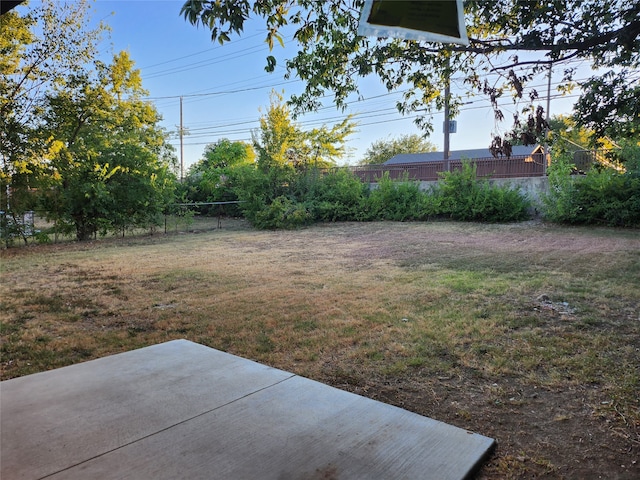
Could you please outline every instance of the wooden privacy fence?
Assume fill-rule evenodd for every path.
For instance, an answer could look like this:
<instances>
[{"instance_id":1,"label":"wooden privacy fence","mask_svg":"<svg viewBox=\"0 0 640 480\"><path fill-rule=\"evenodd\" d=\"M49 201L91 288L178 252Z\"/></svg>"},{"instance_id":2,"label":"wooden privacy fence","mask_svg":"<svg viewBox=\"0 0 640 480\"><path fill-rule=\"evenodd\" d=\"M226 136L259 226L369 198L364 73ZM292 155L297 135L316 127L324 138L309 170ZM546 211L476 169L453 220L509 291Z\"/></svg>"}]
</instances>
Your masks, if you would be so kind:
<instances>
[{"instance_id":1,"label":"wooden privacy fence","mask_svg":"<svg viewBox=\"0 0 640 480\"><path fill-rule=\"evenodd\" d=\"M437 181L441 172L462 170L463 160L443 160L418 163L383 165L368 165L351 167L353 172L364 182L374 183L388 172L390 179L402 179L406 175L408 179L420 181ZM544 155L540 153L526 156L503 158L484 158L468 160L471 164L475 164L477 177L503 178L540 177L545 175Z\"/></svg>"}]
</instances>

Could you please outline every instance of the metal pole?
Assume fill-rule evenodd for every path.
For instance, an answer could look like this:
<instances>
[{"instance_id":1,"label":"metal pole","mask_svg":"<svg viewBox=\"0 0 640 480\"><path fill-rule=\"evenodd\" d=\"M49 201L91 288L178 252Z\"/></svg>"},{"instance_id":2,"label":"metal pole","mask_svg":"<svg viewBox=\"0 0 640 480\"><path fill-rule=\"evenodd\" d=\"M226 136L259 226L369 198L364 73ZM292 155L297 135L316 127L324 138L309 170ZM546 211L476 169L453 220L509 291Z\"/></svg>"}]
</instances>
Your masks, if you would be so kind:
<instances>
[{"instance_id":1,"label":"metal pole","mask_svg":"<svg viewBox=\"0 0 640 480\"><path fill-rule=\"evenodd\" d=\"M550 120L550 113L551 91L552 69L552 64L549 64L548 80L547 91L546 115L546 120L548 124Z\"/></svg>"},{"instance_id":2,"label":"metal pole","mask_svg":"<svg viewBox=\"0 0 640 480\"><path fill-rule=\"evenodd\" d=\"M180 145L180 180L182 183L184 176L184 161L183 128L183 98L184 97L180 96L180 125L179 129Z\"/></svg>"},{"instance_id":3,"label":"metal pole","mask_svg":"<svg viewBox=\"0 0 640 480\"><path fill-rule=\"evenodd\" d=\"M547 126L545 130L544 150L543 167L543 174L546 174L548 164L550 160L550 155L548 142L549 128L550 115L551 93L552 63L550 63L549 66L548 78L547 91L546 114L546 120Z\"/></svg>"},{"instance_id":4,"label":"metal pole","mask_svg":"<svg viewBox=\"0 0 640 480\"><path fill-rule=\"evenodd\" d=\"M450 146L450 112L449 108L450 88L450 73L449 69L450 65L450 60L451 59L447 58L446 70L446 75L444 95L444 151L445 171L449 171Z\"/></svg>"}]
</instances>

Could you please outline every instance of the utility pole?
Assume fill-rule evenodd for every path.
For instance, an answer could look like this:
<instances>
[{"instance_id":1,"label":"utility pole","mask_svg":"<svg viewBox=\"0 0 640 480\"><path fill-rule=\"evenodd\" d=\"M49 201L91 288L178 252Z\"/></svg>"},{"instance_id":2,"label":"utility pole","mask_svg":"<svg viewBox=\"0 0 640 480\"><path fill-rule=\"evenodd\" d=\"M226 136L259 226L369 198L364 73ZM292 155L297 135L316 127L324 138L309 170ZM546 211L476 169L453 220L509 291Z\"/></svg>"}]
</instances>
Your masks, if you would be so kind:
<instances>
[{"instance_id":1,"label":"utility pole","mask_svg":"<svg viewBox=\"0 0 640 480\"><path fill-rule=\"evenodd\" d=\"M183 133L183 98L184 97L180 96L180 125L179 129L180 147L180 181L182 182L184 178L184 156Z\"/></svg>"},{"instance_id":2,"label":"utility pole","mask_svg":"<svg viewBox=\"0 0 640 480\"><path fill-rule=\"evenodd\" d=\"M548 163L550 160L550 154L548 142L549 130L550 114L551 94L551 90L552 68L553 63L549 64L548 78L547 91L546 114L546 121L547 125L545 131L544 147L543 170L543 174L546 174L547 170Z\"/></svg>"},{"instance_id":3,"label":"utility pole","mask_svg":"<svg viewBox=\"0 0 640 480\"><path fill-rule=\"evenodd\" d=\"M548 66L549 67L548 76L547 90L546 113L546 123L544 143L543 155L543 175L546 175L548 166L551 160L549 148L549 126L550 116L551 94L551 84L553 64L553 59L551 59ZM555 44L555 25L552 25L552 37Z\"/></svg>"},{"instance_id":4,"label":"utility pole","mask_svg":"<svg viewBox=\"0 0 640 480\"><path fill-rule=\"evenodd\" d=\"M549 123L550 119L550 112L551 94L551 90L552 68L552 64L549 65L548 79L547 92L546 113L546 122Z\"/></svg>"},{"instance_id":5,"label":"utility pole","mask_svg":"<svg viewBox=\"0 0 640 480\"><path fill-rule=\"evenodd\" d=\"M444 159L449 161L450 155L450 118L449 103L450 89L448 81L445 87L445 94L444 117Z\"/></svg>"},{"instance_id":6,"label":"utility pole","mask_svg":"<svg viewBox=\"0 0 640 480\"><path fill-rule=\"evenodd\" d=\"M449 172L450 144L450 112L449 108L450 88L450 60L447 56L445 88L444 93L444 124L443 128L444 132L444 170Z\"/></svg>"}]
</instances>

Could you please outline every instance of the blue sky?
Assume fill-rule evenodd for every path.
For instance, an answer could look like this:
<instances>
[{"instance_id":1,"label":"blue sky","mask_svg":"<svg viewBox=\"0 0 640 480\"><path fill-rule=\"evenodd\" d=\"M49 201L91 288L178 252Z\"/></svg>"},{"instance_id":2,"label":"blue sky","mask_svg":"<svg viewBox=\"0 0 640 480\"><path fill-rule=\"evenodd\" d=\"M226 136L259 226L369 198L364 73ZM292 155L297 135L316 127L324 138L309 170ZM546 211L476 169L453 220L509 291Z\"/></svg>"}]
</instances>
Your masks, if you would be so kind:
<instances>
[{"instance_id":1,"label":"blue sky","mask_svg":"<svg viewBox=\"0 0 640 480\"><path fill-rule=\"evenodd\" d=\"M190 132L184 139L184 159L185 169L200 158L206 145L222 138L250 141L252 129L256 128L262 111L268 106L271 89L284 93L284 97L301 92L304 85L295 80L285 80L283 66L270 74L264 71L265 59L270 53L264 41L266 33L260 20L250 22L243 35L222 46L211 41L209 30L191 25L179 16L182 0L96 0L93 6L95 22L103 20L112 30L101 46L105 59L122 50L127 50L141 72L144 86L163 118L163 127L175 133L180 123L180 96L183 96L183 124ZM355 133L348 139L349 154L341 163L356 164L373 141L395 138L404 134L421 133L413 123L413 117L402 117L394 107L400 93L389 93L376 77L361 81L364 100L351 103L346 113L339 112L328 99L321 111L299 117L297 121L304 130L325 124L332 125L342 120L347 113L352 113L359 124ZM488 147L491 133L509 128L509 121L497 127L488 100L476 96L471 104L465 106L457 120L457 132L451 136L451 150ZM442 112L434 114L434 134L428 139L439 148L443 149ZM552 115L570 112L574 98L553 98L551 106ZM288 41L284 49L277 45L272 53L280 60L284 60L295 46L294 41ZM546 94L546 80L542 78L537 83L541 95ZM451 91L456 92L463 85L454 78ZM179 142L174 134L171 141L179 153ZM510 119L509 108L505 107L505 118ZM552 88L552 98L559 94Z\"/></svg>"}]
</instances>

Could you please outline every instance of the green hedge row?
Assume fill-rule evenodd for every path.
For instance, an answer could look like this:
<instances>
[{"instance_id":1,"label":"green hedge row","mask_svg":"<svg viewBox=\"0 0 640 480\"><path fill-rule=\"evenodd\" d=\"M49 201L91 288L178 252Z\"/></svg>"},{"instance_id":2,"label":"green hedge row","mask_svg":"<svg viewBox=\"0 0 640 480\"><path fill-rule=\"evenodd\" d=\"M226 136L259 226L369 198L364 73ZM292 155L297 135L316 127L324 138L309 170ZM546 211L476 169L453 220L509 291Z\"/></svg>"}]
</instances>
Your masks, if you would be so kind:
<instances>
[{"instance_id":1,"label":"green hedge row","mask_svg":"<svg viewBox=\"0 0 640 480\"><path fill-rule=\"evenodd\" d=\"M272 167L265 171L248 164L225 172L225 193L240 201L241 212L256 228L267 229L295 228L317 222L390 220L397 221L417 221L443 218L465 221L492 222L513 222L528 219L534 205L518 187L494 185L486 179L477 179L474 164L464 163L462 169L442 174L439 182L428 190L421 190L419 183L408 179L392 180L387 173L371 188L346 168L335 169L327 173L314 169L300 171L286 165ZM570 155L559 150L554 152L552 165L549 170L549 191L535 207L540 209L545 219L552 222L576 224L594 224L627 227L640 227L640 147L634 146L621 151L620 156L625 168L622 172L603 167L593 168L585 175L575 175Z\"/></svg>"},{"instance_id":2,"label":"green hedge row","mask_svg":"<svg viewBox=\"0 0 640 480\"><path fill-rule=\"evenodd\" d=\"M255 227L266 229L292 228L324 221L365 221L384 220L403 221L447 218L466 221L509 222L522 220L529 217L531 203L518 187L491 185L488 180L476 178L475 166L466 163L461 171L446 172L437 186L425 191L421 190L418 183L407 179L392 181L387 174L378 180L375 188L371 189L347 169L337 169L325 174L315 171L300 173L286 171L265 173L255 170L239 182L237 192L242 203L243 213Z\"/></svg>"},{"instance_id":3,"label":"green hedge row","mask_svg":"<svg viewBox=\"0 0 640 480\"><path fill-rule=\"evenodd\" d=\"M598 167L591 168L585 175L571 175L574 171L570 156L563 152L557 154L549 171L549 193L543 197L543 213L545 218L554 222L572 224L586 224L622 227L640 227L640 147L624 149L621 154L625 170L619 171L612 168Z\"/></svg>"}]
</instances>

